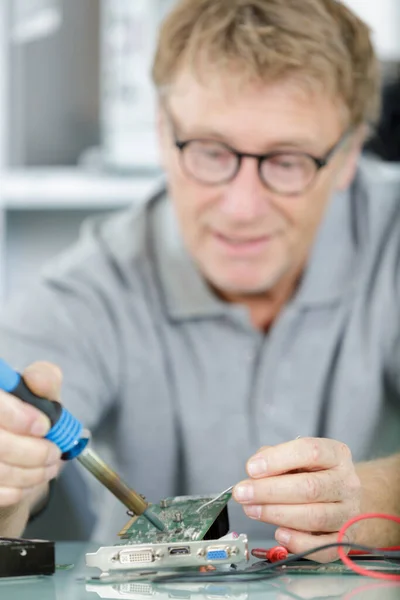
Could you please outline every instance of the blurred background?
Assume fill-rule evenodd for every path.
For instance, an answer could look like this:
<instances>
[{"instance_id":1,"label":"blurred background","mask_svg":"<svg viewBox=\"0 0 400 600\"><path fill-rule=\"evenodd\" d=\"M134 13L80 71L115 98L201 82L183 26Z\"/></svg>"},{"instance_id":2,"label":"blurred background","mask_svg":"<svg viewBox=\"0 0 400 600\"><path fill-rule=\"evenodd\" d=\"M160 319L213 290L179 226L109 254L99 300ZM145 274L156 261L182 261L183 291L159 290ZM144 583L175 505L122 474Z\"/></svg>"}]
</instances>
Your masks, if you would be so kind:
<instances>
[{"instance_id":1,"label":"blurred background","mask_svg":"<svg viewBox=\"0 0 400 600\"><path fill-rule=\"evenodd\" d=\"M153 188L159 173L154 131L154 96L148 75L159 21L175 0L0 0L0 304L32 278L46 259L68 245L77 235L80 222L89 214L116 209L142 198Z\"/></svg>"},{"instance_id":2,"label":"blurred background","mask_svg":"<svg viewBox=\"0 0 400 600\"><path fill-rule=\"evenodd\" d=\"M158 26L163 16L176 0L0 0L0 306L34 277L45 261L68 245L77 237L80 224L87 215L115 210L141 200L155 187L160 176L154 130L154 94L150 83L149 72ZM364 150L389 163L400 162L400 0L343 0L371 25L383 73L383 109L381 123ZM68 506L64 506L68 519L60 519L60 513L46 515L53 539L76 539L87 536L93 522L90 515L77 514ZM28 535L47 535L40 521L28 531ZM75 480L75 496L80 493Z\"/></svg>"}]
</instances>

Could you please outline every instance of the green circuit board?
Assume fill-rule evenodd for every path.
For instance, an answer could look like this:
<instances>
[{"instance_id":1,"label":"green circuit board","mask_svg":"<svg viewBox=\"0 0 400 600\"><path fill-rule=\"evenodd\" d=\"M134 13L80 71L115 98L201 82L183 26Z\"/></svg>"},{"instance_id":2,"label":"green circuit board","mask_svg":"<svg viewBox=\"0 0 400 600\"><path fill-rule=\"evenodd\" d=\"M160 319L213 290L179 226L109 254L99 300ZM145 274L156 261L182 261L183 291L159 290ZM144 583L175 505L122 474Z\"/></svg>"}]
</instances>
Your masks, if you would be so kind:
<instances>
[{"instance_id":1,"label":"green circuit board","mask_svg":"<svg viewBox=\"0 0 400 600\"><path fill-rule=\"evenodd\" d=\"M202 540L213 526L219 517L225 512L227 521L226 507L232 493L228 492L221 496L213 502L199 511L200 507L213 500L216 496L182 496L163 499L159 504L151 505L150 510L154 512L166 526L166 532L160 532L142 516L132 518L118 535L128 544L158 543Z\"/></svg>"},{"instance_id":2,"label":"green circuit board","mask_svg":"<svg viewBox=\"0 0 400 600\"><path fill-rule=\"evenodd\" d=\"M306 561L287 565L284 569L280 569L284 574L309 575L354 575L354 571L348 566L339 562L334 563L322 564L311 561ZM360 566L372 571L380 571L384 573L391 573L400 574L400 566L396 563L385 560L373 560L360 558L354 561Z\"/></svg>"}]
</instances>

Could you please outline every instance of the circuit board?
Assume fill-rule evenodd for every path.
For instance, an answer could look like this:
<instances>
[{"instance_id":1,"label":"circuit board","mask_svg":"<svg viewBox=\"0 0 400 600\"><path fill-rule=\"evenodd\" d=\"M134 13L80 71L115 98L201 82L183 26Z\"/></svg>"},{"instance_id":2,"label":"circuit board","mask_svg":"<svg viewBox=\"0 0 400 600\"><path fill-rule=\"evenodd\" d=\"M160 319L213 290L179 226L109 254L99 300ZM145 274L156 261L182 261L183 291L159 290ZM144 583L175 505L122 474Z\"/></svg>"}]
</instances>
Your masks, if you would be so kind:
<instances>
[{"instance_id":1,"label":"circuit board","mask_svg":"<svg viewBox=\"0 0 400 600\"><path fill-rule=\"evenodd\" d=\"M249 559L248 540L245 534L228 533L229 527L227 504L232 494L228 491L218 496L184 496L168 498L155 505L151 505L150 510L157 515L166 527L165 532L160 532L142 516L132 518L119 534L121 540L113 546L100 547L97 552L86 554L86 566L99 568L104 573L125 570L131 571L149 569L153 570L188 567L198 568L204 566L227 564L236 564Z\"/></svg>"},{"instance_id":2,"label":"circuit board","mask_svg":"<svg viewBox=\"0 0 400 600\"><path fill-rule=\"evenodd\" d=\"M315 575L354 575L354 571L348 566L342 563L334 563L322 564L311 561L306 561L287 565L283 570L285 574L308 575L310 574ZM378 560L374 561L367 559L366 561L360 558L355 561L361 566L372 571L380 571L384 573L391 573L400 574L400 567L395 563L388 560Z\"/></svg>"},{"instance_id":3,"label":"circuit board","mask_svg":"<svg viewBox=\"0 0 400 600\"><path fill-rule=\"evenodd\" d=\"M213 526L226 510L226 506L231 497L231 493L229 492L214 500L215 496L181 496L163 499L159 504L151 505L150 510L158 516L166 527L166 532L160 532L142 516L132 518L119 534L121 540L126 540L126 544L166 543L203 540ZM211 537L221 537L227 533L229 526L227 515L225 519L219 520L222 530L212 533Z\"/></svg>"}]
</instances>

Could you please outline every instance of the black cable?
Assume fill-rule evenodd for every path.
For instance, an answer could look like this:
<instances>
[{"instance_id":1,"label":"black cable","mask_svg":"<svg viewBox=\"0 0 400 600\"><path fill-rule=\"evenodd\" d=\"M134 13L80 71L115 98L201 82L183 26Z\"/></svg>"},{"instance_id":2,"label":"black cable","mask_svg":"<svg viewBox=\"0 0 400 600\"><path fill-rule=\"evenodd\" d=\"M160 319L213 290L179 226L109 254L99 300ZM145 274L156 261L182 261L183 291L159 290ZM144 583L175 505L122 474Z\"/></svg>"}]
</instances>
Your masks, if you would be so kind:
<instances>
[{"instance_id":1,"label":"black cable","mask_svg":"<svg viewBox=\"0 0 400 600\"><path fill-rule=\"evenodd\" d=\"M281 574L279 567L283 567L296 562L313 554L327 549L343 547L352 550L357 550L361 552L373 553L378 557L384 559L389 559L393 554L395 557L398 552L394 551L382 551L377 548L350 543L342 543L337 542L315 547L302 553L293 554L282 560L272 563L261 561L245 569L233 571L228 573L219 571L200 573L196 571L157 576L153 580L154 583L161 583L185 581L187 582L196 583L201 581L210 582L217 580L226 582L233 581L259 581L277 577Z\"/></svg>"}]
</instances>

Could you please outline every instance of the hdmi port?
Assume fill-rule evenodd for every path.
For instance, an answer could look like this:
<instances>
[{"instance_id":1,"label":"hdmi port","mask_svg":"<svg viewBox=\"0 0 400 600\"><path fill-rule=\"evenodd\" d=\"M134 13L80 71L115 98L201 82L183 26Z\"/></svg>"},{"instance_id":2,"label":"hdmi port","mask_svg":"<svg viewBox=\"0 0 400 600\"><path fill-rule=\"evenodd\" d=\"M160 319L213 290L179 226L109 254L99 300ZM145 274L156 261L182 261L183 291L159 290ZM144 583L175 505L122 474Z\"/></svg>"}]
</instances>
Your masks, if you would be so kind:
<instances>
[{"instance_id":1,"label":"hdmi port","mask_svg":"<svg viewBox=\"0 0 400 600\"><path fill-rule=\"evenodd\" d=\"M189 546L181 546L177 547L168 547L168 551L169 555L173 556L174 555L188 555L190 554L190 550Z\"/></svg>"}]
</instances>

